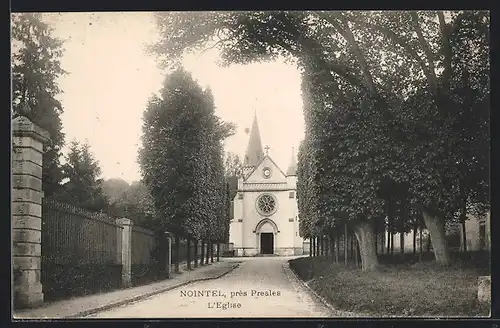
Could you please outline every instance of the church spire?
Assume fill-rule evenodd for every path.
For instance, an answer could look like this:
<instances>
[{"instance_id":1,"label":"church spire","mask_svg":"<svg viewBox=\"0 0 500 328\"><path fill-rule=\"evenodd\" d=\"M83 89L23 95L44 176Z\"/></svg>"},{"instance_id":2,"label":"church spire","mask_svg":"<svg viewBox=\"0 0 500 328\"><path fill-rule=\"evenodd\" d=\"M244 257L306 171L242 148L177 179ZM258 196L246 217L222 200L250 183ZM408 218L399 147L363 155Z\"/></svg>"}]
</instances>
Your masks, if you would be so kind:
<instances>
[{"instance_id":1,"label":"church spire","mask_svg":"<svg viewBox=\"0 0 500 328\"><path fill-rule=\"evenodd\" d=\"M250 134L250 136L247 148L244 159L244 166L254 166L258 165L264 156L259 129L258 125L256 111L254 114L254 118Z\"/></svg>"},{"instance_id":2,"label":"church spire","mask_svg":"<svg viewBox=\"0 0 500 328\"><path fill-rule=\"evenodd\" d=\"M286 176L294 176L296 175L297 167L297 163L294 151L294 149L292 146L292 155L289 166L287 170Z\"/></svg>"}]
</instances>

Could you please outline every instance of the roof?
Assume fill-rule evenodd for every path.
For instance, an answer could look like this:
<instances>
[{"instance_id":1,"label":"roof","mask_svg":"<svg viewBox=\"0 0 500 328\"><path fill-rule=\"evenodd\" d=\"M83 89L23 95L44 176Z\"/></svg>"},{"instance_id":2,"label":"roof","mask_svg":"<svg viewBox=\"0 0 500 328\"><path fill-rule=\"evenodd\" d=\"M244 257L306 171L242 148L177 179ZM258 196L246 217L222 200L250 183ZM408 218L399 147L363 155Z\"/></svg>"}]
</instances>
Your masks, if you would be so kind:
<instances>
[{"instance_id":1,"label":"roof","mask_svg":"<svg viewBox=\"0 0 500 328\"><path fill-rule=\"evenodd\" d=\"M282 175L286 177L286 175L281 169L272 159L269 155L265 155L259 162L259 163L252 168L244 178L245 181L254 173L263 161L267 158L268 158L271 163L275 166Z\"/></svg>"},{"instance_id":2,"label":"roof","mask_svg":"<svg viewBox=\"0 0 500 328\"><path fill-rule=\"evenodd\" d=\"M244 163L243 161L244 166L257 166L261 161L264 157L264 155L257 119L257 115L255 114L250 134L250 136L246 152L244 158Z\"/></svg>"}]
</instances>

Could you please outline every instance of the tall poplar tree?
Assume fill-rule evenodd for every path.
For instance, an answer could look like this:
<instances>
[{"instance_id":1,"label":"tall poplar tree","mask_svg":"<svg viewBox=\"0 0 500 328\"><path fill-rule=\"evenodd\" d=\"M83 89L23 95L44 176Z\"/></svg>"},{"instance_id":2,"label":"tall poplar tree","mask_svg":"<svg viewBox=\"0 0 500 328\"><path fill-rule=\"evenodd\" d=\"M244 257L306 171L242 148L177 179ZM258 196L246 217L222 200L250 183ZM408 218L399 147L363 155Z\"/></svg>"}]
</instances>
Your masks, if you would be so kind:
<instances>
[{"instance_id":1,"label":"tall poplar tree","mask_svg":"<svg viewBox=\"0 0 500 328\"><path fill-rule=\"evenodd\" d=\"M166 229L182 236L189 236L196 239L208 238L221 206L222 198L221 186L224 182L223 155L221 141L234 132L234 125L222 122L215 114L215 107L210 90L203 90L184 69L179 68L166 78L160 97L152 97L144 114L142 144L139 154L139 160L144 182L149 187L159 216L163 219L159 229Z\"/></svg>"}]
</instances>

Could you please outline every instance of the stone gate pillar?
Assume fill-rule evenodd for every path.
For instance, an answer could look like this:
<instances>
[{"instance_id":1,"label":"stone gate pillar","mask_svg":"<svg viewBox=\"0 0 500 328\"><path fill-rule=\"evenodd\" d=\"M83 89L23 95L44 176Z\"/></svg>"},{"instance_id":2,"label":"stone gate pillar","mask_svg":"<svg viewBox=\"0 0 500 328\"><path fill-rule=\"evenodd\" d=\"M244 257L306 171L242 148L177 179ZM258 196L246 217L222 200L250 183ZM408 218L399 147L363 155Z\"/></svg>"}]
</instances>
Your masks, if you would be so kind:
<instances>
[{"instance_id":1,"label":"stone gate pillar","mask_svg":"<svg viewBox=\"0 0 500 328\"><path fill-rule=\"evenodd\" d=\"M42 187L42 164L43 146L49 139L49 134L22 115L13 120L12 188L12 243L14 294L14 303L16 308L24 308L35 307L43 302L43 297L41 279L41 256L42 200L43 196Z\"/></svg>"},{"instance_id":2,"label":"stone gate pillar","mask_svg":"<svg viewBox=\"0 0 500 328\"><path fill-rule=\"evenodd\" d=\"M121 234L122 232L121 243L121 253L122 275L122 287L131 287L132 282L131 278L132 276L131 272L132 260L132 235L133 223L130 219L124 218L120 218L116 220L116 223L122 227Z\"/></svg>"}]
</instances>

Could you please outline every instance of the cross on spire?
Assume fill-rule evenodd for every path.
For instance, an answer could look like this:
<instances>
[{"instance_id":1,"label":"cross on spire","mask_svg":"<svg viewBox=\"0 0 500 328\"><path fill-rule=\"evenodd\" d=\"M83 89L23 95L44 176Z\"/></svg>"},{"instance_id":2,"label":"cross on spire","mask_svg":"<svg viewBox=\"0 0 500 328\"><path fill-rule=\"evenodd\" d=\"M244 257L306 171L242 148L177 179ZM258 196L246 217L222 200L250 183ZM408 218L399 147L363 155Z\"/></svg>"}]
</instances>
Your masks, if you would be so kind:
<instances>
[{"instance_id":1,"label":"cross on spire","mask_svg":"<svg viewBox=\"0 0 500 328\"><path fill-rule=\"evenodd\" d=\"M268 152L270 148L267 144L265 148L264 148L266 152L266 156L268 156Z\"/></svg>"}]
</instances>

